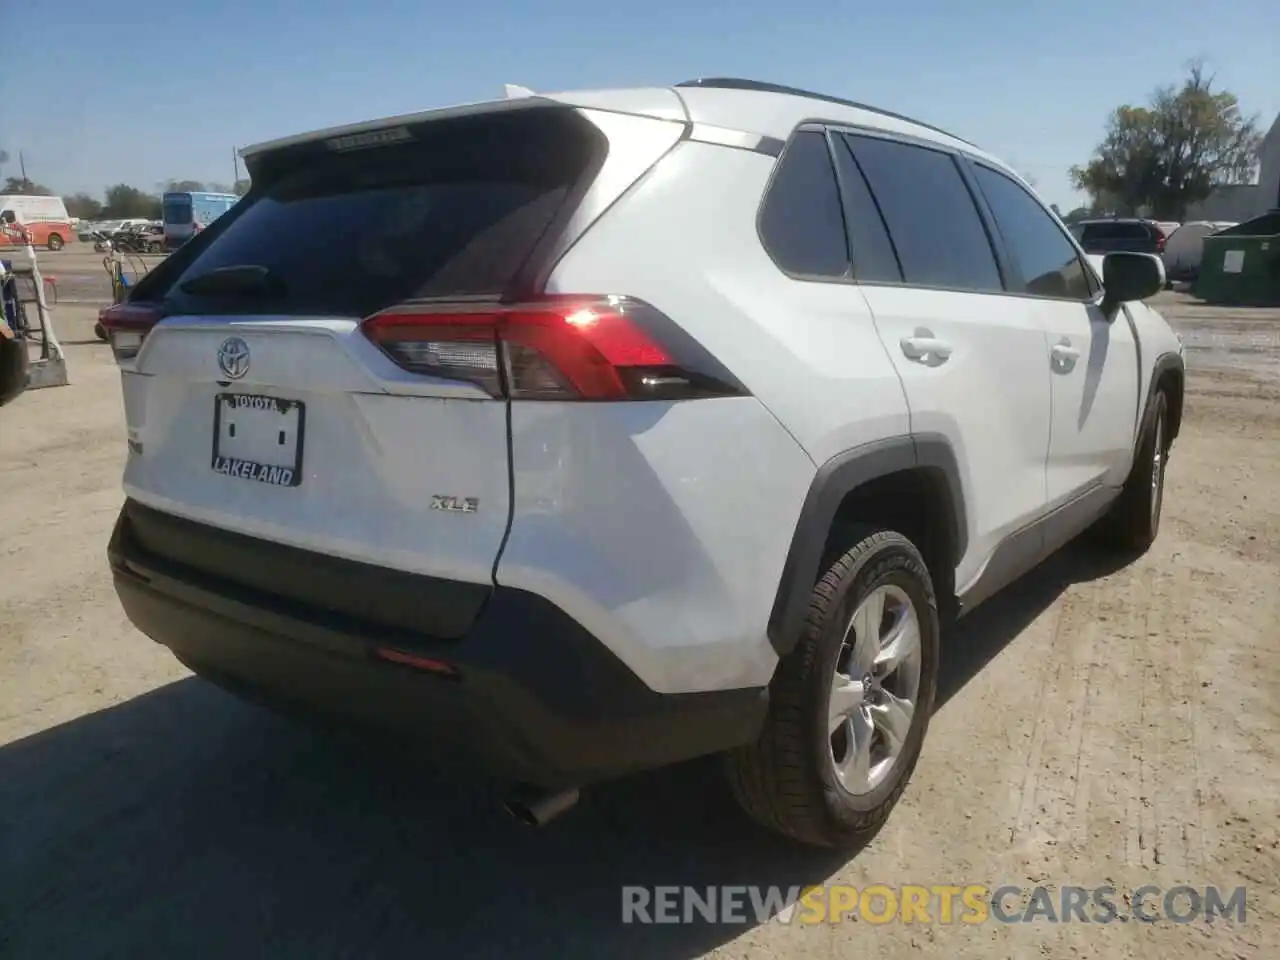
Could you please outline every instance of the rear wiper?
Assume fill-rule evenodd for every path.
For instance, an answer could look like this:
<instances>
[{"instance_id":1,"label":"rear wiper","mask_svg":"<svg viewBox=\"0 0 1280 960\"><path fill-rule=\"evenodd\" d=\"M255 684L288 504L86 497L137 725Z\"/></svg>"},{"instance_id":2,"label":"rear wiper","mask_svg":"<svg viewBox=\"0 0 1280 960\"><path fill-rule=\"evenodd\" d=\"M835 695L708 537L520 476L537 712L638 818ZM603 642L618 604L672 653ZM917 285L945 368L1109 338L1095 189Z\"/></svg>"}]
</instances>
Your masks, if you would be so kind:
<instances>
[{"instance_id":1,"label":"rear wiper","mask_svg":"<svg viewBox=\"0 0 1280 960\"><path fill-rule=\"evenodd\" d=\"M284 283L264 265L244 264L217 268L182 282L178 287L185 293L200 296L279 296L285 293Z\"/></svg>"}]
</instances>

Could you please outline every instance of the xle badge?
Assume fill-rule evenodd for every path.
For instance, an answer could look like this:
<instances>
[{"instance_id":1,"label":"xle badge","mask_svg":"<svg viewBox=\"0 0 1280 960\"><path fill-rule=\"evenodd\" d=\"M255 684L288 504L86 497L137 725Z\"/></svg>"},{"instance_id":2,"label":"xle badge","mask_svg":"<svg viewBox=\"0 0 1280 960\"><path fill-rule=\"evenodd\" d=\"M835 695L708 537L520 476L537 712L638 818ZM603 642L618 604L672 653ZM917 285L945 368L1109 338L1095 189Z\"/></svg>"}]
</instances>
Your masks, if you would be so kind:
<instances>
[{"instance_id":1,"label":"xle badge","mask_svg":"<svg viewBox=\"0 0 1280 960\"><path fill-rule=\"evenodd\" d=\"M478 509L478 498L470 497L461 497L441 495L432 495L430 509L461 513L475 513Z\"/></svg>"}]
</instances>

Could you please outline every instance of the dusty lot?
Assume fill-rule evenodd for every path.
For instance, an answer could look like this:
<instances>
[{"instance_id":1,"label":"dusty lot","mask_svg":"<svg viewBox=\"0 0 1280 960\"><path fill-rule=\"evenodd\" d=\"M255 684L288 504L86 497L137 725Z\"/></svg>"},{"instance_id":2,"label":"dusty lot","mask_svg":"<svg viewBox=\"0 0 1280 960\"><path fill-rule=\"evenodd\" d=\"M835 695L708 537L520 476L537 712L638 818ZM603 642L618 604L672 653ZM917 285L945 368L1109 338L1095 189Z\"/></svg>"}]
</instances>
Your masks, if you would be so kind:
<instances>
[{"instance_id":1,"label":"dusty lot","mask_svg":"<svg viewBox=\"0 0 1280 960\"><path fill-rule=\"evenodd\" d=\"M709 764L699 763L602 788L545 832L530 832L498 812L485 788L441 781L427 769L298 729L205 686L127 624L114 599L102 554L115 513L124 442L118 383L105 346L93 341L89 308L60 309L73 386L31 393L0 415L0 954L7 958L183 956L341 956L826 957L846 956L1235 958L1280 957L1280 665L1280 381L1274 380L1280 312L1217 312L1162 296L1194 345L1186 423L1170 464L1163 534L1146 558L1119 568L1074 547L976 614L948 639L941 705L913 783L880 838L850 861L790 848L751 827L735 812ZM709 925L621 926L622 884L804 884L825 882L954 884L1248 886L1247 923L930 926Z\"/></svg>"}]
</instances>

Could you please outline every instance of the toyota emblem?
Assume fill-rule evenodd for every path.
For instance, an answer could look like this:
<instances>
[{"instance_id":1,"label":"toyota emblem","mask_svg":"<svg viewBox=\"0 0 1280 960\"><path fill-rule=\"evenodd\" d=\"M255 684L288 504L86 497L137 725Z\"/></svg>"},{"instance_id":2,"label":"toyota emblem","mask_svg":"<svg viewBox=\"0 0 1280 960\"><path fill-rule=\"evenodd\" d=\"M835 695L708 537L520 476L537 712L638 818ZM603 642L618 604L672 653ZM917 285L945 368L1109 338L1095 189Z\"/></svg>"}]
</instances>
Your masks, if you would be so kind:
<instances>
[{"instance_id":1,"label":"toyota emblem","mask_svg":"<svg viewBox=\"0 0 1280 960\"><path fill-rule=\"evenodd\" d=\"M218 366L222 372L228 379L235 380L242 378L248 372L250 361L250 352L247 344L242 338L232 337L225 340L219 348L217 355Z\"/></svg>"}]
</instances>

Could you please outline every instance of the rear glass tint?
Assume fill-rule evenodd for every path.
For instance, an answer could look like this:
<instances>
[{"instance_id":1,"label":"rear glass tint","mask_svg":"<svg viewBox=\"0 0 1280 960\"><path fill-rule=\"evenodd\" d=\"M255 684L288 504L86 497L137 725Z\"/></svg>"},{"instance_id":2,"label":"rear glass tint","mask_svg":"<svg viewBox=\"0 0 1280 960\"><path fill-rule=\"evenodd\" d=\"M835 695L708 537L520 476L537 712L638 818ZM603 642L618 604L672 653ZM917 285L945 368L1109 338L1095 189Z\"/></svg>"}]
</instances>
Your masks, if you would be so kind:
<instances>
[{"instance_id":1,"label":"rear glass tint","mask_svg":"<svg viewBox=\"0 0 1280 960\"><path fill-rule=\"evenodd\" d=\"M497 295L506 289L604 143L590 123L568 110L530 110L419 127L410 142L337 153L321 143L292 159L255 193L220 234L172 281L164 298L167 313L273 313L363 317L406 299ZM182 284L218 269L243 266L266 268L273 294L195 295L181 291Z\"/></svg>"},{"instance_id":2,"label":"rear glass tint","mask_svg":"<svg viewBox=\"0 0 1280 960\"><path fill-rule=\"evenodd\" d=\"M1108 223L1104 224L1087 224L1084 229L1083 239L1091 241L1104 240L1141 240L1148 239L1151 235L1147 227L1141 224L1133 223Z\"/></svg>"}]
</instances>

